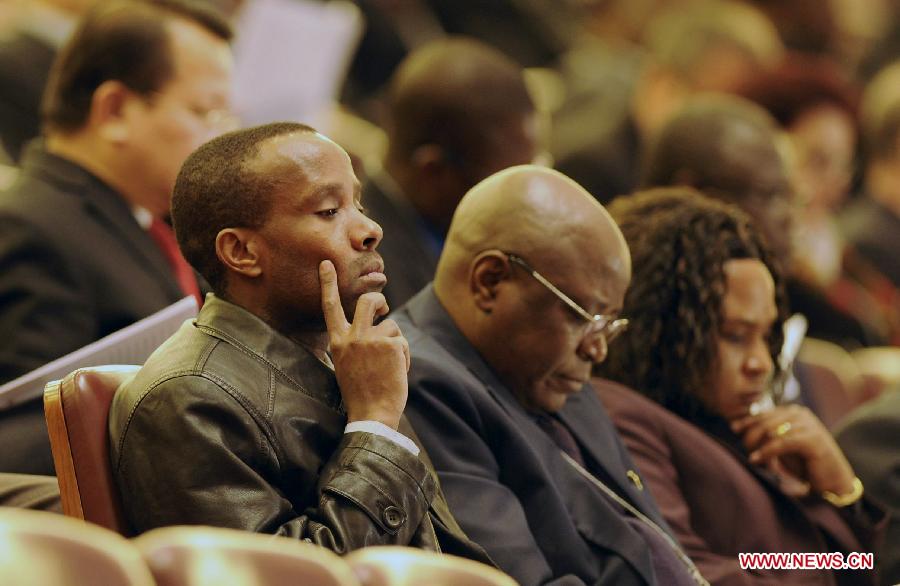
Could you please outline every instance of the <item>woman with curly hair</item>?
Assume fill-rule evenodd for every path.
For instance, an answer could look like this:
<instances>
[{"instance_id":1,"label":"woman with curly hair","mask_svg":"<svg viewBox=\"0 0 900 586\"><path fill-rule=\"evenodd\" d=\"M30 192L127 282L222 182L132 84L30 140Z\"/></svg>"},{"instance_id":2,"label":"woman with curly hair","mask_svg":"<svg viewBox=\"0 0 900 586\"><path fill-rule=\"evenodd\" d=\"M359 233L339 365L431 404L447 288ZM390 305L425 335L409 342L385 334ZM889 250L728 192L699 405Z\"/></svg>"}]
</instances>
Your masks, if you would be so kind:
<instances>
[{"instance_id":1,"label":"woman with curly hair","mask_svg":"<svg viewBox=\"0 0 900 586\"><path fill-rule=\"evenodd\" d=\"M784 316L783 281L776 263L747 217L735 207L709 199L686 187L650 190L615 201L609 211L619 224L632 252L633 278L621 313L631 321L598 373L641 392L598 378L594 384L672 529L705 577L713 584L875 584L875 571L742 569L738 554L754 552L868 552L884 515L862 499L862 485L826 428L806 407L785 404L758 414L775 372Z\"/></svg>"}]
</instances>

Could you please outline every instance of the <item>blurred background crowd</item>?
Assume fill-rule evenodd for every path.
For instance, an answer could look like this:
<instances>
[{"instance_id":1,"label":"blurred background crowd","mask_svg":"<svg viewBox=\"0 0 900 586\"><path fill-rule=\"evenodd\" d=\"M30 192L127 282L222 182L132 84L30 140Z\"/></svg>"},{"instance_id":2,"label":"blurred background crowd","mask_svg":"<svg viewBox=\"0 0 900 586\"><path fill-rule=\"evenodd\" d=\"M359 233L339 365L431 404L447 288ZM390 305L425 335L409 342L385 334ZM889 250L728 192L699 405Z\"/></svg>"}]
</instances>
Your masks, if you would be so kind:
<instances>
[{"instance_id":1,"label":"blurred background crowd","mask_svg":"<svg viewBox=\"0 0 900 586\"><path fill-rule=\"evenodd\" d=\"M547 161L582 184L603 203L641 186L646 151L668 121L693 94L716 92L739 96L765 109L778 126L781 156L787 161L790 175L781 204L792 226L785 228L784 262L790 262L792 308L807 315L812 334L846 349L900 343L900 257L897 253L900 234L900 66L893 63L900 55L900 6L890 0L771 1L629 0L486 0L475 2L432 0L358 0L353 4L255 0L208 0L237 21L236 110L246 123L302 115L354 153L364 174L377 176L388 149L384 131L390 126L389 80L403 59L418 47L449 35L465 35L492 46L523 67L537 114L534 136ZM0 130L5 165L14 168L27 141L40 133L39 101L55 51L93 0L3 0L0 4ZM291 4L304 5L308 19L322 18L322 30L304 41L298 31L266 29L264 13L291 12ZM459 95L441 97L467 110L505 108L503 95L492 107L488 92L459 87ZM299 87L290 107L282 109L277 97ZM492 154L511 147L512 141L497 137ZM428 219L440 235L441 219ZM268 103L255 92L273 94ZM424 81L439 87L446 79Z\"/></svg>"}]
</instances>

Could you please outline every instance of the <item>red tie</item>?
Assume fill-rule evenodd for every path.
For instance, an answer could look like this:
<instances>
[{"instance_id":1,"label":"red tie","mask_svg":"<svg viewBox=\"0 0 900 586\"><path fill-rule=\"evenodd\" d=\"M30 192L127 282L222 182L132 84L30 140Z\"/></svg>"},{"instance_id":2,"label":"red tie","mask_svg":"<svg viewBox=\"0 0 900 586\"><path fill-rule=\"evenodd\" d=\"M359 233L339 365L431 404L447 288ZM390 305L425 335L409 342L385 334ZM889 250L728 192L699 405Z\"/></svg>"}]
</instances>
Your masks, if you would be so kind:
<instances>
[{"instance_id":1,"label":"red tie","mask_svg":"<svg viewBox=\"0 0 900 586\"><path fill-rule=\"evenodd\" d=\"M148 233L154 240L166 259L179 286L184 293L195 297L199 307L203 302L195 275L191 266L184 258L178 246L174 232L165 221L154 218L148 229Z\"/></svg>"}]
</instances>

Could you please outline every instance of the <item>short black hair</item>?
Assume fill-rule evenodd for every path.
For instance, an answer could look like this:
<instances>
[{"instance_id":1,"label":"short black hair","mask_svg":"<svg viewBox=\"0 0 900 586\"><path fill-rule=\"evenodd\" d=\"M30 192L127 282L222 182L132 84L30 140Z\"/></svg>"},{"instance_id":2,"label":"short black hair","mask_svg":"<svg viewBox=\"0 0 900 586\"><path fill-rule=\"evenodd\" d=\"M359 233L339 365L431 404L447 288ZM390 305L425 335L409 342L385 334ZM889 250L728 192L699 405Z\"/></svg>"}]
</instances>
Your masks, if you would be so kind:
<instances>
[{"instance_id":1,"label":"short black hair","mask_svg":"<svg viewBox=\"0 0 900 586\"><path fill-rule=\"evenodd\" d=\"M726 283L724 264L731 259L758 259L769 269L775 283L778 316L769 335L769 347L775 368L783 339L782 326L787 313L782 273L751 219L737 207L705 196L687 186L655 189L618 198L609 206L609 212L619 225L631 251L633 274L621 314L629 319L629 327L616 341L606 361L596 368L599 374L632 387L688 420L697 421L698 414L708 414L698 398L716 364L716 337L721 326Z\"/></svg>"},{"instance_id":2,"label":"short black hair","mask_svg":"<svg viewBox=\"0 0 900 586\"><path fill-rule=\"evenodd\" d=\"M232 38L231 26L223 15L206 3L188 0L117 0L101 3L88 12L54 63L43 98L42 113L45 128L52 132L71 132L81 129L87 121L93 96L98 87L106 81L116 80L139 94L148 95L162 87L175 74L169 35L166 26L168 20L178 18L193 22L226 42Z\"/></svg>"},{"instance_id":3,"label":"short black hair","mask_svg":"<svg viewBox=\"0 0 900 586\"><path fill-rule=\"evenodd\" d=\"M450 37L424 45L409 55L398 67L392 77L388 94L390 149L396 156L408 159L419 146L430 143L439 145L459 163L473 165L486 156L485 150L493 148L488 139L490 131L517 117L531 114L536 110L525 80L523 68L508 56L481 41L464 37Z\"/></svg>"},{"instance_id":4,"label":"short black hair","mask_svg":"<svg viewBox=\"0 0 900 586\"><path fill-rule=\"evenodd\" d=\"M670 186L682 183L687 176L691 186L710 195L719 194L722 198L740 204L751 191L751 178L744 173L735 174L733 161L742 154L733 148L736 140L771 145L772 151L776 150L778 128L774 119L761 107L747 100L732 96L712 95L693 98L665 124L646 153L641 184L643 188Z\"/></svg>"},{"instance_id":5,"label":"short black hair","mask_svg":"<svg viewBox=\"0 0 900 586\"><path fill-rule=\"evenodd\" d=\"M186 159L177 177L172 200L172 220L180 248L186 259L209 283L215 292L222 297L225 293L225 269L216 256L215 243L218 234L222 229L239 227L259 228L267 221L273 200L272 193L281 187L286 178L277 173L260 173L251 165L258 157L262 143L272 138L293 133L316 133L315 129L307 125L293 122L278 122L227 133L204 144Z\"/></svg>"}]
</instances>

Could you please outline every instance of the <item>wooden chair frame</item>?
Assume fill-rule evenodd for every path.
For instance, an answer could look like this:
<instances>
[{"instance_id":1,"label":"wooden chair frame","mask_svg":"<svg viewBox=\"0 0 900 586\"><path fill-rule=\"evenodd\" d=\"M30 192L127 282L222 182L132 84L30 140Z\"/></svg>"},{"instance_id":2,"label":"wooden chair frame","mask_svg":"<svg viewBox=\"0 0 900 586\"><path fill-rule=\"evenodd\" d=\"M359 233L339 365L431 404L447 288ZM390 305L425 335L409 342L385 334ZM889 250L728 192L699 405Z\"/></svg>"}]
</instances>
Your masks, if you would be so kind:
<instances>
[{"instance_id":1,"label":"wooden chair frame","mask_svg":"<svg viewBox=\"0 0 900 586\"><path fill-rule=\"evenodd\" d=\"M91 483L103 483L105 479L79 477L77 455L73 453L71 441L71 428L74 422L67 422L66 411L66 397L70 394L81 392L77 387L79 376L97 374L117 377L119 386L136 372L140 367L131 365L110 365L76 370L60 380L50 382L46 385L44 393L44 409L60 493L63 512L67 516L89 521L128 536L128 530L120 511L118 501L109 504L112 512L85 513L84 492L89 489Z\"/></svg>"}]
</instances>

